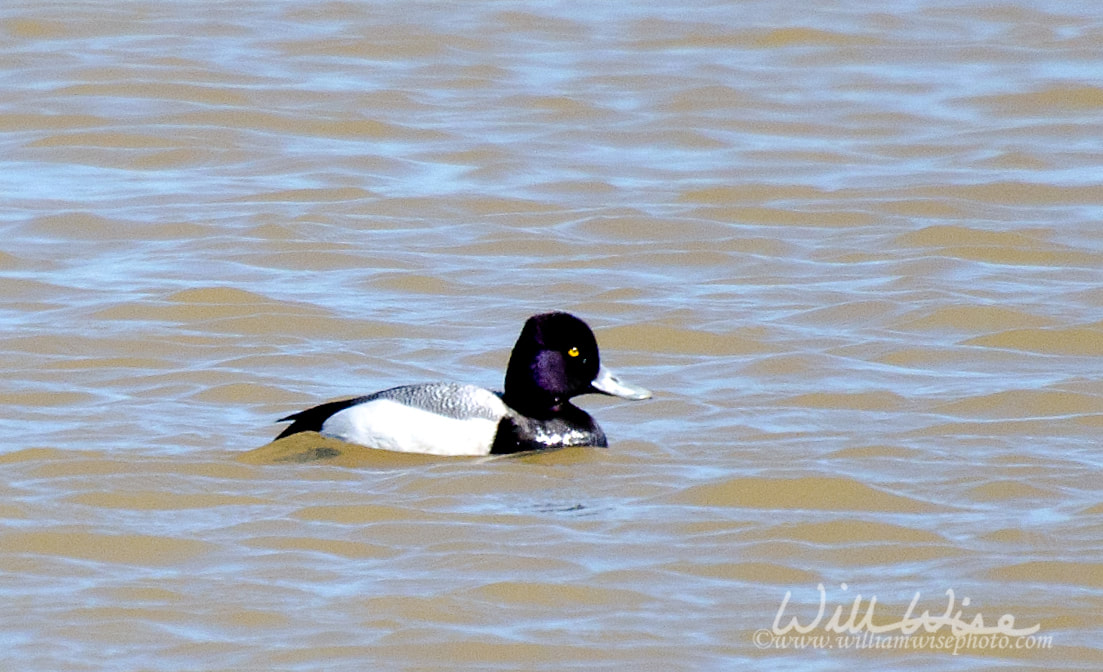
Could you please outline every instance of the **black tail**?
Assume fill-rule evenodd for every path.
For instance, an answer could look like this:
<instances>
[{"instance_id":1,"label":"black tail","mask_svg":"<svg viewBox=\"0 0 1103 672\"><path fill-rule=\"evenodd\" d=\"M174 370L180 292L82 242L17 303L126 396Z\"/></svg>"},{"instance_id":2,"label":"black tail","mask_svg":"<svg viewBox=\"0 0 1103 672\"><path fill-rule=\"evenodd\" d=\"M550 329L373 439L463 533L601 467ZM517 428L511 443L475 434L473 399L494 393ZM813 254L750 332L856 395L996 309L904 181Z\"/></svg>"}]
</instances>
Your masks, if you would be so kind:
<instances>
[{"instance_id":1,"label":"black tail","mask_svg":"<svg viewBox=\"0 0 1103 672\"><path fill-rule=\"evenodd\" d=\"M284 429L274 440L278 440L297 433L309 431L320 432L325 421L334 414L364 401L366 397L359 397L350 399L325 403L282 418L278 422L292 421L291 425Z\"/></svg>"}]
</instances>

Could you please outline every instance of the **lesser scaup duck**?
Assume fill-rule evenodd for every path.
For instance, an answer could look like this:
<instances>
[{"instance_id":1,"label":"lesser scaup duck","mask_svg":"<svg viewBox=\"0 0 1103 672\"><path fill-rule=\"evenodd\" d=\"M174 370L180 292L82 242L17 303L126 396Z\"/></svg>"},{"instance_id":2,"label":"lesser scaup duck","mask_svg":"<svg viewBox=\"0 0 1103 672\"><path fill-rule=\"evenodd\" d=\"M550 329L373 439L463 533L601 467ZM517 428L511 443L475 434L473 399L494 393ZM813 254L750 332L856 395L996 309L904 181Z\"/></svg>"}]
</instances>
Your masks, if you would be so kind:
<instances>
[{"instance_id":1,"label":"lesser scaup duck","mask_svg":"<svg viewBox=\"0 0 1103 672\"><path fill-rule=\"evenodd\" d=\"M526 322L511 353L505 377L504 392L498 393L477 386L451 383L430 383L395 387L365 396L323 404L280 419L293 422L276 439L310 430L351 443L393 451L458 456L498 454L573 446L607 447L606 435L589 414L569 402L572 397L588 393L601 393L633 400L650 398L650 391L624 382L600 365L598 346L593 332L581 319L562 311L531 316Z\"/></svg>"}]
</instances>

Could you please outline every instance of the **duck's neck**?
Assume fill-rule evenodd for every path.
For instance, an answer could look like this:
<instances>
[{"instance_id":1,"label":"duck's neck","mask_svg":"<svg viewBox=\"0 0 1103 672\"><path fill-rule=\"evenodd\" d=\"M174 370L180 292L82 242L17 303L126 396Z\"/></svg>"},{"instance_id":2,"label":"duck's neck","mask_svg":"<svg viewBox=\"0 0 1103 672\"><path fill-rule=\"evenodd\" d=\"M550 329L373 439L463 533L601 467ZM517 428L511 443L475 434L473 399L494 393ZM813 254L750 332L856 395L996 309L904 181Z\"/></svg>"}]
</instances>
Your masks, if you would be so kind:
<instances>
[{"instance_id":1,"label":"duck's neck","mask_svg":"<svg viewBox=\"0 0 1103 672\"><path fill-rule=\"evenodd\" d=\"M554 417L562 412L565 407L571 406L568 400L556 397L535 385L519 385L513 384L507 379L503 396L503 400L508 406L524 416L539 419L545 419Z\"/></svg>"},{"instance_id":2,"label":"duck's neck","mask_svg":"<svg viewBox=\"0 0 1103 672\"><path fill-rule=\"evenodd\" d=\"M520 369L512 366L507 369L505 380L503 399L505 403L518 412L528 417L543 419L554 417L562 411L564 407L570 406L569 397L564 393L560 393L551 388L559 387L558 381L542 380L539 373L535 373L526 366Z\"/></svg>"}]
</instances>

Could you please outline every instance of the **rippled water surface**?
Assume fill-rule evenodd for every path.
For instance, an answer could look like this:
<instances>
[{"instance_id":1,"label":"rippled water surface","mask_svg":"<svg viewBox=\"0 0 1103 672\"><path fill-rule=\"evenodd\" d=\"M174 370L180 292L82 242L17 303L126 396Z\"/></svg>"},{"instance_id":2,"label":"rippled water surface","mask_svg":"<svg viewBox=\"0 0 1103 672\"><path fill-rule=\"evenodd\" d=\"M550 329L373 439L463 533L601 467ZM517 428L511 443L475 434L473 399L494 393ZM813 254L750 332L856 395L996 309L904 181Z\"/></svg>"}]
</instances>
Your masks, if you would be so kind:
<instances>
[{"instance_id":1,"label":"rippled water surface","mask_svg":"<svg viewBox=\"0 0 1103 672\"><path fill-rule=\"evenodd\" d=\"M1103 665L1103 446L1103 10L1089 2L730 3L418 2L14 2L0 8L0 429L0 667L6 670L569 670L1100 669ZM612 446L498 460L434 459L361 450L306 435L271 445L278 417L319 402L409 382L450 379L497 387L523 319L551 308L573 311L595 326L606 364L657 394L646 403L584 397ZM900 621L918 592L914 615L960 610L962 622L1010 615L1033 635L950 650L930 643L886 649L793 641L775 633L791 620L812 627L821 585L826 619L876 598L876 623Z\"/></svg>"}]
</instances>

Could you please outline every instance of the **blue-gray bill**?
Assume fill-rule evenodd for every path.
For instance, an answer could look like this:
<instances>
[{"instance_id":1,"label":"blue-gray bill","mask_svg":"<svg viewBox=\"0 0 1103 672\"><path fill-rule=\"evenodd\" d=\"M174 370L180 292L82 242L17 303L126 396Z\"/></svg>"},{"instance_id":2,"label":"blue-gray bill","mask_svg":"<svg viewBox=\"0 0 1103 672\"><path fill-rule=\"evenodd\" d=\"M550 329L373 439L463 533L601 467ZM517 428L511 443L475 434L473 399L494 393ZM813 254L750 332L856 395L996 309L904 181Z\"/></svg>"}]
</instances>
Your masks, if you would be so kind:
<instances>
[{"instance_id":1,"label":"blue-gray bill","mask_svg":"<svg viewBox=\"0 0 1103 672\"><path fill-rule=\"evenodd\" d=\"M613 396L631 400L649 399L653 394L645 388L624 382L614 373L602 366L595 377L591 384L595 391Z\"/></svg>"}]
</instances>

